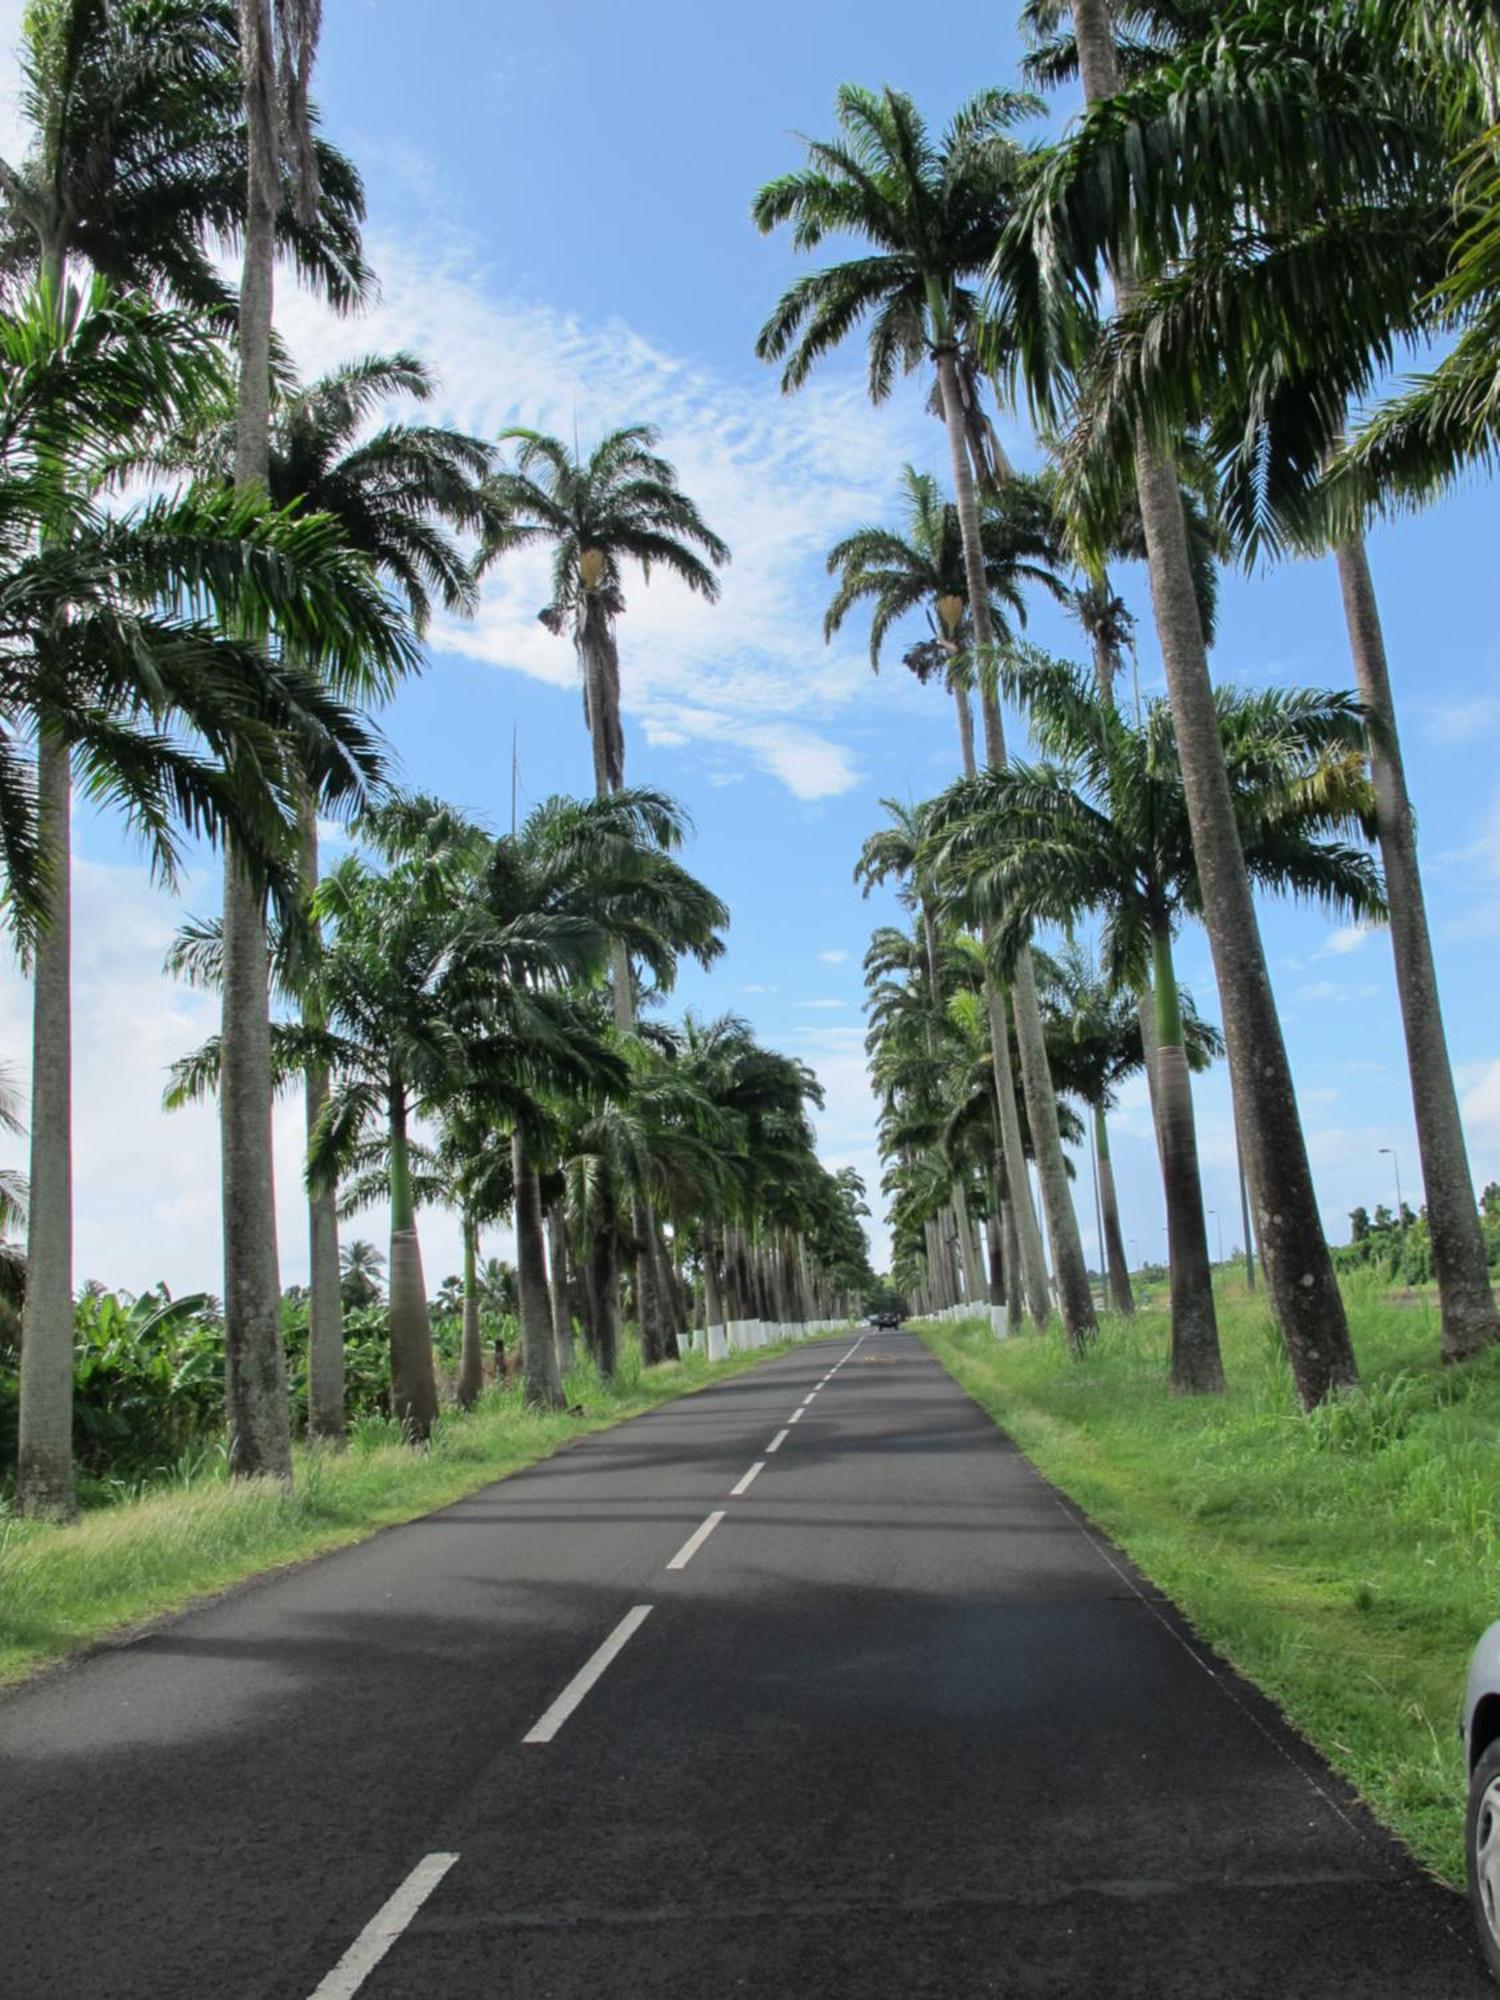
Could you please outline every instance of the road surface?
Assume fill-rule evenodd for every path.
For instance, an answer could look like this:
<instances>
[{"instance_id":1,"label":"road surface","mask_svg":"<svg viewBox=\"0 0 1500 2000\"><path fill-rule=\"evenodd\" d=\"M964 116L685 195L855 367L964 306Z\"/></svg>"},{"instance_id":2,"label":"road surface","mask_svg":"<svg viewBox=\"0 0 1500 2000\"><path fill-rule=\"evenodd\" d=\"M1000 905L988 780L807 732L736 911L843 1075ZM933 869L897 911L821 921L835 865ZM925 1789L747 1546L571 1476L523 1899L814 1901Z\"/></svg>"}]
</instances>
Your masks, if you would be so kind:
<instances>
[{"instance_id":1,"label":"road surface","mask_svg":"<svg viewBox=\"0 0 1500 2000\"><path fill-rule=\"evenodd\" d=\"M0 1701L0 1996L13 2000L654 2000L1055 1996L1057 2000L1231 2000L1231 1996L1494 2000L1471 1951L1462 1903L1424 1880L1267 1705L1194 1642L1167 1605L1045 1485L909 1334L823 1341L601 1435L448 1510L206 1606Z\"/></svg>"}]
</instances>

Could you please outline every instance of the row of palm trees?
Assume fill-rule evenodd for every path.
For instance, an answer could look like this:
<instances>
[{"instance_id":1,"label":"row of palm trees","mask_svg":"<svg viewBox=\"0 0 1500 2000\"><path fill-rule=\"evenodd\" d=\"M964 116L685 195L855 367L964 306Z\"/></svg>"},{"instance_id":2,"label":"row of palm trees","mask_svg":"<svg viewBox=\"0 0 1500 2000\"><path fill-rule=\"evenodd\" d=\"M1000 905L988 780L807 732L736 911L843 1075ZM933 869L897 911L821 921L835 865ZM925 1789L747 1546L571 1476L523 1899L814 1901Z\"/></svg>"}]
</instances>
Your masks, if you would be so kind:
<instances>
[{"instance_id":1,"label":"row of palm trees","mask_svg":"<svg viewBox=\"0 0 1500 2000\"><path fill-rule=\"evenodd\" d=\"M924 864L980 941L1001 1157L1024 1287L1041 1305L1040 1246L1025 1173L1025 1110L1067 1337L1081 1350L1094 1322L1060 1141L1030 925L1102 910L1112 979L1143 999L1140 1020L1169 1190L1194 1180L1165 950L1178 908L1201 916L1209 936L1267 1287L1304 1405L1359 1379L1322 1226L1252 893L1281 866L1261 846L1314 838L1343 852L1349 879L1288 883L1354 907L1389 909L1448 1359L1476 1353L1499 1334L1445 1042L1391 691L1363 531L1370 514L1426 498L1495 443L1497 177L1488 85L1495 53L1491 14L1456 0L1338 0L1313 8L1031 0L1029 83L1083 83L1087 111L1053 144L1027 144L1018 130L1041 106L1022 91L983 91L935 135L902 92L840 89L835 139L808 143L806 164L761 188L752 212L763 231L789 224L800 251L853 236L859 253L796 279L763 327L757 348L795 391L820 359L863 332L875 403L913 372L928 372L951 445L952 521L931 482L911 478L912 520L894 538L877 528L835 550L833 626L864 596L876 602L875 648L892 620L922 604L929 634L907 657L918 672L978 687L987 771L936 808ZM1211 683L1212 562L1332 551L1338 560L1358 702L1310 696L1301 718L1274 718ZM1083 575L1074 600L1092 640L1097 683L1014 652L1002 616L1038 551L1014 532L1032 509L996 441L984 401L1027 400L1057 465L1045 494L1057 543ZM1126 726L1114 711L1113 682L1130 629L1109 565L1145 558L1169 702ZM1169 1195L1181 1381L1214 1386L1201 1212ZM1166 884L1142 872L1085 894L1081 872L1123 869L1148 821L1150 777L1169 766L1179 794L1187 871ZM1428 376L1355 428L1350 410L1377 385L1399 342L1460 329L1458 345ZM1000 695L1005 686L1033 708L1055 767L1007 773ZM1063 861L1062 802L1076 835L1102 807L1111 829ZM1374 835L1381 873L1357 852L1356 827Z\"/></svg>"},{"instance_id":2,"label":"row of palm trees","mask_svg":"<svg viewBox=\"0 0 1500 2000\"><path fill-rule=\"evenodd\" d=\"M221 1033L180 1067L171 1095L216 1090L221 1123L227 1409L232 1472L291 1476L271 1139L274 1091L300 1080L308 1129L313 1431L343 1427L339 1208L384 1195L391 1204L391 1342L395 1407L419 1437L437 1408L415 1217L423 1199L459 1206L472 1252L487 1221L514 1212L528 1390L552 1402L579 1322L609 1368L627 1279L648 1360L671 1353L683 1333L688 1279L746 1317L802 1318L865 1271L856 1189L818 1167L807 1117L814 1081L729 1021L668 1029L640 1006L670 988L680 954L713 957L727 913L673 856L686 822L666 797L625 790L616 627L630 570L671 569L710 599L729 551L699 518L647 427L625 426L584 459L529 431L491 443L423 419L435 382L410 355L374 356L302 385L273 334L278 260L344 311L369 295L358 171L321 136L309 91L320 12L298 0L36 0L22 28L27 156L0 164L0 627L6 657L0 819L7 916L34 977L31 1151L17 1501L26 1512L72 1512L71 810L75 791L123 812L169 885L195 835L224 848L223 914L187 927L170 962L222 994ZM486 565L541 540L556 557L547 624L577 643L597 781L592 805L557 799L501 842L438 801L396 795L368 711L418 666L428 616L472 609ZM322 878L317 827L329 815L356 828L357 850ZM220 272L226 246L242 255L237 289ZM471 1401L480 1376L471 1342L461 1392ZM382 421L394 397L415 414Z\"/></svg>"}]
</instances>

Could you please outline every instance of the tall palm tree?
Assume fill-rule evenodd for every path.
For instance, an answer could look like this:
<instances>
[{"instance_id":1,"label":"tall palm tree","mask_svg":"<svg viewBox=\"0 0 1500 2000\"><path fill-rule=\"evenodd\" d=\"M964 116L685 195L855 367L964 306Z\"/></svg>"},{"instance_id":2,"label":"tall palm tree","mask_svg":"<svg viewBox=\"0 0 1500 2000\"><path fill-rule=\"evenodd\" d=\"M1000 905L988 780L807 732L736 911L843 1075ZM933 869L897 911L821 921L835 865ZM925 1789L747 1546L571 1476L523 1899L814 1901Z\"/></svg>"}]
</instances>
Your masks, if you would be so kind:
<instances>
[{"instance_id":1,"label":"tall palm tree","mask_svg":"<svg viewBox=\"0 0 1500 2000\"><path fill-rule=\"evenodd\" d=\"M900 531L868 525L842 540L828 553L827 568L840 581L824 618L824 639L831 639L856 604L871 604L870 660L876 672L891 627L912 614L923 614L931 637L908 648L902 662L923 683L940 670L956 703L963 774L973 776L976 770L970 697L974 676L962 534L956 507L941 500L935 478L905 467L906 522ZM1027 621L1023 584L1036 585L1062 600L1067 589L1057 571L1062 556L1050 504L1039 481L1012 476L986 501L980 530L993 631L1008 640L1010 616L1021 626Z\"/></svg>"},{"instance_id":2,"label":"tall palm tree","mask_svg":"<svg viewBox=\"0 0 1500 2000\"><path fill-rule=\"evenodd\" d=\"M1329 490L1324 467L1338 454L1348 407L1377 390L1397 344L1441 332L1444 274L1469 221L1459 148L1483 126L1475 71L1454 95L1455 62L1405 48L1388 20L1350 9L1271 17L1237 8L1180 24L1174 44L1111 106L1111 131L1090 141L1090 180L1170 132L1176 190L1129 224L1137 244L1139 290L1129 317L1129 339L1095 428L1111 430L1137 401L1193 424L1206 417L1231 519L1245 549L1333 549L1360 698L1379 721L1370 745L1382 860L1390 890L1392 942L1440 1299L1444 1356L1458 1360L1500 1338L1447 1046L1380 614L1363 531L1366 506L1383 502L1381 478L1424 494L1473 455L1441 427L1428 433L1425 457L1377 461L1374 443L1354 451ZM1113 241L1124 222L1101 203L1091 240ZM1230 130L1258 136L1225 154L1221 137ZM1379 434L1394 438L1408 415L1397 413Z\"/></svg>"},{"instance_id":3,"label":"tall palm tree","mask_svg":"<svg viewBox=\"0 0 1500 2000\"><path fill-rule=\"evenodd\" d=\"M1037 740L1058 762L994 773L952 791L934 811L934 873L957 887L960 906L989 918L1003 947L1015 951L1039 920L1070 924L1086 910L1104 913L1104 966L1114 985L1154 989L1157 1084L1172 1284L1172 1382L1180 1391L1214 1390L1223 1387L1182 1014L1171 947L1182 913L1201 914L1206 902L1173 717L1164 704L1153 704L1139 725L1128 724L1079 669L1035 657L1014 671L1011 685L1030 710ZM1350 698L1314 693L1241 694L1221 690L1215 707L1223 761L1234 802L1237 840L1255 879L1357 916L1383 915L1384 904L1372 862L1346 836L1360 833L1373 803L1361 769L1365 720Z\"/></svg>"},{"instance_id":4,"label":"tall palm tree","mask_svg":"<svg viewBox=\"0 0 1500 2000\"><path fill-rule=\"evenodd\" d=\"M435 605L449 613L471 610L476 597L472 570L453 535L482 525L478 485L493 456L485 443L446 426L398 420L371 427L382 408L399 397L426 404L436 392L435 378L419 358L401 353L352 360L306 386L281 385L273 399L266 486L274 505L298 513L324 513L337 522L344 539L398 595L416 635L424 633ZM309 1366L309 1430L313 1436L341 1437L345 1425L336 1196L330 1187L309 1191L310 1301ZM232 477L236 444L236 413L208 413L206 429L174 444L170 458ZM304 893L311 898L319 873L317 815L308 805L301 814L300 845ZM310 1135L328 1098L328 1077L314 1065L305 1079L306 1127ZM367 697L380 691L377 683L348 690Z\"/></svg>"},{"instance_id":5,"label":"tall palm tree","mask_svg":"<svg viewBox=\"0 0 1500 2000\"><path fill-rule=\"evenodd\" d=\"M514 465L491 475L484 494L494 520L486 538L485 563L523 547L550 546L552 553L552 599L539 615L550 631L570 630L578 657L598 797L621 788L624 782L624 741L620 713L620 666L614 626L625 608L624 579L632 565L648 581L653 567L665 571L711 603L720 593L716 569L729 561L729 547L705 524L692 500L678 487L676 469L655 451L659 433L650 425L634 425L607 434L583 460L556 438L520 428L503 433L500 441L518 446Z\"/></svg>"},{"instance_id":6,"label":"tall palm tree","mask_svg":"<svg viewBox=\"0 0 1500 2000\"><path fill-rule=\"evenodd\" d=\"M616 624L625 607L624 579L633 567L648 581L654 567L674 576L711 603L719 596L717 569L729 561L730 549L704 522L691 498L678 487L676 469L655 451L659 433L647 424L609 432L583 460L554 437L519 428L501 438L518 446L514 464L493 474L484 487L492 522L485 539L484 562L525 547L551 546L552 598L539 617L555 634L571 628L580 671L598 798L622 788L625 762ZM635 1218L641 1247L637 1291L654 1303L660 1290L652 1273L664 1260L659 1231L650 1209L638 1207ZM612 987L616 1025L626 1034L635 1028L635 1000L628 954L620 947L615 951ZM642 1329L649 1351L659 1338L655 1323Z\"/></svg>"},{"instance_id":7,"label":"tall palm tree","mask_svg":"<svg viewBox=\"0 0 1500 2000\"><path fill-rule=\"evenodd\" d=\"M341 1246L339 1260L344 1305L350 1309L376 1304L381 1300L383 1281L387 1266L386 1259L376 1246L364 1240L356 1238L347 1241Z\"/></svg>"},{"instance_id":8,"label":"tall palm tree","mask_svg":"<svg viewBox=\"0 0 1500 2000\"><path fill-rule=\"evenodd\" d=\"M783 387L790 391L804 382L814 364L868 318L870 390L877 403L888 394L898 368L935 365L949 440L989 761L996 768L1006 760L1003 724L994 684L995 644L969 435L962 356L976 346L981 317L974 281L983 271L1029 172L1028 152L1011 136L1018 120L1035 110L1034 100L995 90L969 101L935 144L910 98L888 89L878 94L845 84L837 95L840 140L809 143L809 167L763 186L752 208L762 232L791 221L798 249L816 249L833 233L852 234L874 246L873 253L811 273L790 286L762 330L756 350L766 360L784 360ZM1015 965L1013 1001L1022 1068L1065 1329L1075 1349L1092 1337L1095 1316L1060 1138L1031 961L1023 952ZM1013 1186L1021 1185L1019 1123L1004 1101L1010 1085L1001 999L992 992L991 1006L1008 1175ZM991 358L999 352L1004 335L991 326L982 335Z\"/></svg>"},{"instance_id":9,"label":"tall palm tree","mask_svg":"<svg viewBox=\"0 0 1500 2000\"><path fill-rule=\"evenodd\" d=\"M0 646L7 658L4 838L10 920L34 950L32 1278L24 1371L21 1504L32 1511L67 1512L72 1504L71 1094L69 808L75 763L97 791L123 807L169 880L178 860L177 827L237 832L262 893L278 862L292 742L300 738L319 794L358 796L379 765L364 730L305 668L260 651L271 623L315 653L379 638L387 623L380 597L318 522L285 523L257 500L201 492L118 513L97 496L103 468L126 437L177 421L196 386L213 384L189 325L137 301L112 300L101 280L86 299L70 290L58 311L45 285L36 301L0 318L4 371L0 486L7 494ZM57 783L18 784L13 731L39 737ZM232 642L219 636L227 619L245 636Z\"/></svg>"},{"instance_id":10,"label":"tall palm tree","mask_svg":"<svg viewBox=\"0 0 1500 2000\"><path fill-rule=\"evenodd\" d=\"M1347 1320L1322 1228L1291 1072L1260 934L1223 751L1175 465L1167 439L1143 424L1134 436L1129 457L1148 556L1155 619L1165 667L1203 895L1204 912L1220 993L1272 1301L1303 1401L1310 1404L1358 1380ZM1013 232L997 309L1014 329L1034 399L1055 403L1059 379L1055 334L1068 315L1038 301L1031 277L1039 263L1068 255L1029 230L1024 210ZM1112 98L1121 83L1109 0L1073 0L1072 13L1079 68L1090 107ZM1111 261L1116 299L1127 316L1138 292L1132 246L1122 243ZM1045 201L1045 174L1028 200ZM1064 369L1071 376L1077 354L1069 354Z\"/></svg>"},{"instance_id":11,"label":"tall palm tree","mask_svg":"<svg viewBox=\"0 0 1500 2000\"><path fill-rule=\"evenodd\" d=\"M216 314L228 300L212 256L212 241L234 237L245 215L245 137L232 7L223 0L163 0L149 8L118 7L95 0L39 0L26 10L20 53L30 145L21 162L0 162L0 279L13 293L38 280L60 315L71 261L81 257L96 274ZM271 227L310 278L337 300L352 297L366 282L356 243L362 196L357 176L333 149L315 141L323 183L317 208L296 219L278 202ZM38 1072L51 1079L39 1131L66 1133L68 1121L59 1079L67 1073L69 963L60 925L38 940L37 983L47 1021ZM68 841L72 768L62 743L44 739L38 750L38 791L46 837L54 848ZM37 1214L55 1217L66 1204L69 1169L63 1162L47 1178L48 1193ZM48 1263L66 1263L70 1246L64 1230ZM42 1288L60 1311L61 1287L44 1278ZM62 863L50 865L63 897Z\"/></svg>"},{"instance_id":12,"label":"tall palm tree","mask_svg":"<svg viewBox=\"0 0 1500 2000\"><path fill-rule=\"evenodd\" d=\"M232 1468L241 1475L291 1477L290 1441L280 1323L280 1282L276 1235L272 1130L273 1072L268 1001L269 962L263 905L251 879L231 849L224 867L222 1056L220 1117L227 1380ZM289 187L292 212L306 223L317 213L320 179L308 85L321 27L321 0L237 0L238 38L247 151L238 328L239 365L233 481L239 490L265 491L269 477L276 224Z\"/></svg>"},{"instance_id":13,"label":"tall palm tree","mask_svg":"<svg viewBox=\"0 0 1500 2000\"><path fill-rule=\"evenodd\" d=\"M1148 1056L1137 997L1110 981L1075 940L1047 962L1044 993L1054 1004L1061 1031L1073 1043L1071 1073L1093 1120L1100 1203L1102 1248L1112 1304L1117 1312L1130 1315L1134 1306L1112 1162L1107 1118L1121 1082L1147 1068ZM1203 1073L1223 1051L1222 1037L1199 1017L1187 989L1178 989L1186 1066L1190 1072Z\"/></svg>"}]
</instances>

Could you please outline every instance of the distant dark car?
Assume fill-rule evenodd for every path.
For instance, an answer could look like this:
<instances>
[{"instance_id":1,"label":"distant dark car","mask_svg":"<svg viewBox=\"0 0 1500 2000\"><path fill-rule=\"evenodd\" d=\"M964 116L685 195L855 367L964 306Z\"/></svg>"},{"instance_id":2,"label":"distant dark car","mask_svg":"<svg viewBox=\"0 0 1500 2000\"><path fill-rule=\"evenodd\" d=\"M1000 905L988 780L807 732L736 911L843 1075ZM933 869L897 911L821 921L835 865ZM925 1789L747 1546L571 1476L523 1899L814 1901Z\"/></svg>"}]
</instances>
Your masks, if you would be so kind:
<instances>
[{"instance_id":1,"label":"distant dark car","mask_svg":"<svg viewBox=\"0 0 1500 2000\"><path fill-rule=\"evenodd\" d=\"M1481 1637L1471 1661L1461 1725L1470 1777L1466 1831L1467 1868L1470 1899L1482 1952L1492 1974L1500 1978L1500 1623L1495 1623Z\"/></svg>"},{"instance_id":2,"label":"distant dark car","mask_svg":"<svg viewBox=\"0 0 1500 2000\"><path fill-rule=\"evenodd\" d=\"M879 1329L898 1329L902 1322L902 1315L893 1311L881 1311L870 1315L869 1323L873 1327Z\"/></svg>"}]
</instances>

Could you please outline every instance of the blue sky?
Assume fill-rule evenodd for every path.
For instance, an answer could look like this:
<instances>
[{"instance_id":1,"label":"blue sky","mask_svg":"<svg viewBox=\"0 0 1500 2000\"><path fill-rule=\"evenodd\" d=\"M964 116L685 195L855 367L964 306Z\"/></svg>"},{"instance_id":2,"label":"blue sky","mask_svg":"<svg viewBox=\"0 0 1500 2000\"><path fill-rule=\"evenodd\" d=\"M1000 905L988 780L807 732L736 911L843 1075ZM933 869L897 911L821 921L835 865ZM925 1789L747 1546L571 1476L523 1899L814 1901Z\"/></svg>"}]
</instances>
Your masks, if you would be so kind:
<instances>
[{"instance_id":1,"label":"blue sky","mask_svg":"<svg viewBox=\"0 0 1500 2000\"><path fill-rule=\"evenodd\" d=\"M734 909L729 955L710 976L684 976L680 1003L747 1014L764 1037L813 1061L827 1088L824 1157L878 1177L861 1045L859 961L869 929L890 907L861 903L849 874L883 795L924 797L951 777L956 761L950 706L892 665L874 678L857 625L832 649L822 645L823 551L856 523L889 518L903 461L942 472L946 446L915 382L873 411L854 349L789 401L752 353L756 328L797 264L784 242L760 240L747 218L754 187L799 159L796 132L827 133L835 85L847 78L908 87L937 123L975 86L1013 78L1017 42L1000 12L961 1L933 19L887 3L705 10L651 0L629 10L585 0L495 5L481 0L343 0L329 8L317 85L330 131L364 169L381 301L359 321L338 323L286 286L279 319L309 373L356 352L414 347L443 378L442 413L482 433L521 421L589 439L617 423L652 420L705 514L736 551L721 605L705 608L664 583L632 591L621 630L630 777L673 790L697 820L691 863ZM1468 1114L1476 1175L1500 1177L1500 1042L1492 996L1500 961L1500 687L1488 589L1494 534L1491 490L1478 483L1419 520L1377 533L1373 547L1421 831L1451 1046ZM216 1144L211 1111L166 1119L157 1107L165 1063L211 1028L211 1007L158 976L175 915L113 828L84 816L79 826L78 1278L217 1286ZM497 571L474 626L435 632L428 672L383 717L408 779L502 825L509 818L511 733L518 735L523 801L589 785L589 764L570 648L535 622L546 593L534 564ZM1392 1146L1409 1196L1419 1185L1387 939L1343 932L1318 914L1267 904L1263 923L1330 1233L1341 1237L1350 1205L1390 1198ZM1336 581L1326 562L1226 582L1216 672L1242 681L1345 685L1349 678ZM1131 1088L1114 1122L1116 1166L1132 1260L1159 1255L1165 1239L1143 1090ZM1198 1086L1208 1202L1238 1241L1226 1080L1221 1071ZM284 1276L306 1272L297 1190L297 1106L278 1120ZM0 1044L19 1060L28 1044L26 987L9 968L0 982ZM1142 690L1162 685L1142 577L1119 578L1139 613ZM1203 1010L1217 1017L1206 943L1190 929L1178 957ZM438 1215L425 1228L432 1281L457 1263L456 1231ZM1078 648L1062 616L1038 603L1032 636L1061 652ZM206 863L185 900L211 908L216 890ZM20 0L0 0L0 33L11 43ZM1033 456L1024 424L1006 429L1018 460Z\"/></svg>"}]
</instances>

